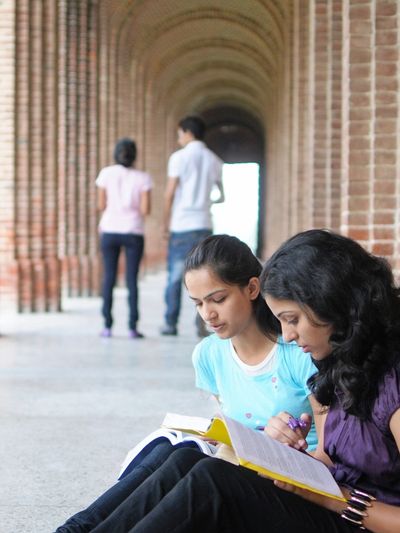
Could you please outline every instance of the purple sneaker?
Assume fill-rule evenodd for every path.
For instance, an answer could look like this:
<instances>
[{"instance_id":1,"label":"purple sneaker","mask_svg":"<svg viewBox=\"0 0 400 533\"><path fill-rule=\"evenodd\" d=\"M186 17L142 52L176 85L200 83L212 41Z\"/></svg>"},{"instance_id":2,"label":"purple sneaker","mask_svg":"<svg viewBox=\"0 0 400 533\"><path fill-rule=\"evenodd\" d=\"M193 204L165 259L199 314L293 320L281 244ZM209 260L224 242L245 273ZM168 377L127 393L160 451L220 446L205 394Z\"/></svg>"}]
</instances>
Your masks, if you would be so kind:
<instances>
[{"instance_id":1,"label":"purple sneaker","mask_svg":"<svg viewBox=\"0 0 400 533\"><path fill-rule=\"evenodd\" d=\"M101 331L100 335L101 337L106 338L110 338L112 335L111 329L109 328L105 328Z\"/></svg>"},{"instance_id":2,"label":"purple sneaker","mask_svg":"<svg viewBox=\"0 0 400 533\"><path fill-rule=\"evenodd\" d=\"M144 335L136 330L137 329L133 329L129 331L129 337L132 339L139 339L144 338Z\"/></svg>"}]
</instances>

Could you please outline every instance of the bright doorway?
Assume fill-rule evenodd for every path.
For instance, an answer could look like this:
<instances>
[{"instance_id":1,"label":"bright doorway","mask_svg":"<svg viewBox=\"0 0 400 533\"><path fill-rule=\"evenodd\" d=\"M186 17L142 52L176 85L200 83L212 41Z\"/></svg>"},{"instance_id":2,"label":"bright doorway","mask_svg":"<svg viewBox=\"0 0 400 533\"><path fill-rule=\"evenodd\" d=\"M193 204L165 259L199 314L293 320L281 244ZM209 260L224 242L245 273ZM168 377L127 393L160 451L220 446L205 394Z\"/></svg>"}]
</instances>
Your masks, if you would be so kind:
<instances>
[{"instance_id":1,"label":"bright doorway","mask_svg":"<svg viewBox=\"0 0 400 533\"><path fill-rule=\"evenodd\" d=\"M258 241L259 209L259 172L260 166L256 163L239 163L237 164L224 164L223 171L223 183L225 194L225 202L220 204L213 204L212 210L214 233L218 234L223 233L233 235L247 243L254 253L256 253Z\"/></svg>"}]
</instances>

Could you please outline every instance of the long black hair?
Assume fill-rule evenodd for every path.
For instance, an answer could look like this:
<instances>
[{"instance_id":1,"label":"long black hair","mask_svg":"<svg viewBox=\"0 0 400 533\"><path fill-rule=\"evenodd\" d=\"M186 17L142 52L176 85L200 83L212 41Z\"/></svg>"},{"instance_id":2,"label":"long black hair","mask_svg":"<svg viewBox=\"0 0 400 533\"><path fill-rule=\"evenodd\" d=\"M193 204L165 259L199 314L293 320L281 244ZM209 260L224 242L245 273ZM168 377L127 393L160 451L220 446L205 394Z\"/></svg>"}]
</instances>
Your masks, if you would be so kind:
<instances>
[{"instance_id":1,"label":"long black hair","mask_svg":"<svg viewBox=\"0 0 400 533\"><path fill-rule=\"evenodd\" d=\"M260 262L254 255L248 245L237 238L226 234L208 236L196 246L192 250L188 255L185 262L184 275L190 271L206 267L208 268L225 283L231 285L236 285L240 287L246 287L252 277L259 277L262 267ZM266 304L260 293L252 303L257 323L259 327L268 338L275 340L279 332L279 323Z\"/></svg>"},{"instance_id":2,"label":"long black hair","mask_svg":"<svg viewBox=\"0 0 400 533\"><path fill-rule=\"evenodd\" d=\"M377 394L378 381L389 367L400 362L400 309L399 290L395 285L392 272L386 260L372 255L353 240L326 230L310 230L298 234L286 241L267 261L260 276L261 290L264 296L269 295L274 298L294 301L307 312L311 310L321 322L332 325L333 332L329 340L333 352L324 360L315 362L319 371L309 379L309 386L320 403L327 406L333 402L335 392L339 393L341 404L345 411L364 419L368 418L372 404Z\"/></svg>"}]
</instances>

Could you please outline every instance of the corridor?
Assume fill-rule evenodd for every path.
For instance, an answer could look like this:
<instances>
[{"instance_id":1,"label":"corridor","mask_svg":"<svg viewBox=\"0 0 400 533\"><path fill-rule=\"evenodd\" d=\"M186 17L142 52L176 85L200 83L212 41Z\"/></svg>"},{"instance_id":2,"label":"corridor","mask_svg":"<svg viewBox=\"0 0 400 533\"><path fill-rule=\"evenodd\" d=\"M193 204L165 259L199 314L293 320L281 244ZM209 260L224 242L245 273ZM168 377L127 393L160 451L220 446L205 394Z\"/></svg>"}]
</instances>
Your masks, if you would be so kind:
<instances>
[{"instance_id":1,"label":"corridor","mask_svg":"<svg viewBox=\"0 0 400 533\"><path fill-rule=\"evenodd\" d=\"M2 455L0 466L1 491L0 508L0 533L50 533L70 515L90 502L114 482L125 454L143 437L158 427L166 411L188 414L211 415L212 404L195 391L190 352L197 341L193 322L194 308L186 298L178 338L160 337L157 331L162 322L165 273L147 274L140 283L142 319L140 325L147 338L134 341L127 338L125 289L118 289L115 303L116 319L115 336L111 339L98 338L101 322L99 313L100 299L66 298L64 313L2 316L0 320L1 372L0 400L1 410L0 436Z\"/></svg>"}]
</instances>

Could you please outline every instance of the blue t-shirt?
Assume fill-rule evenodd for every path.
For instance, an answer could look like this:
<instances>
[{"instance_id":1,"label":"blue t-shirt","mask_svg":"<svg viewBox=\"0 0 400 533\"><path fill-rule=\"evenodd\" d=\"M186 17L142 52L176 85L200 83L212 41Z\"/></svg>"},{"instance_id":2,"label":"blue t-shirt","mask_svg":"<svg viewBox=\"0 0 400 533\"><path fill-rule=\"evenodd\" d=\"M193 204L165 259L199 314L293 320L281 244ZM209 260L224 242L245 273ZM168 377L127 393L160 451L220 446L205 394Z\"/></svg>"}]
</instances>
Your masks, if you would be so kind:
<instances>
[{"instance_id":1,"label":"blue t-shirt","mask_svg":"<svg viewBox=\"0 0 400 533\"><path fill-rule=\"evenodd\" d=\"M238 363L232 353L233 347L230 339L221 339L215 334L204 339L195 347L192 357L195 371L197 387L218 396L221 404L222 413L252 428L265 425L271 416L275 415L282 411L286 411L297 417L306 412L312 415L312 410L308 397L311 393L306 384L308 378L317 371L309 355L304 353L295 343L284 343L280 337L275 350L271 357L271 362L265 366L265 372L258 375L248 375ZM317 442L316 430L313 424L307 438L310 450L315 449Z\"/></svg>"}]
</instances>

